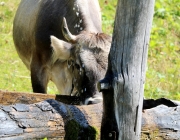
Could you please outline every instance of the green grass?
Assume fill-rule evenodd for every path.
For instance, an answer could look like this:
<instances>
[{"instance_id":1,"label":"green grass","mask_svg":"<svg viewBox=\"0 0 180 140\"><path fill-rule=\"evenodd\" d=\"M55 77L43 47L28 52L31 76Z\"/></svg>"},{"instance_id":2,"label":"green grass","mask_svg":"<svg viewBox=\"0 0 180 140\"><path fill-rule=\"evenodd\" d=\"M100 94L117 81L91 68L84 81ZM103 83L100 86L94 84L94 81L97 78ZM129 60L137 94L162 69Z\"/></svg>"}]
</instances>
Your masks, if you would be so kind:
<instances>
[{"instance_id":1,"label":"green grass","mask_svg":"<svg viewBox=\"0 0 180 140\"><path fill-rule=\"evenodd\" d=\"M0 89L4 90L17 91L32 92L30 76L30 73L20 59L17 54L13 43L12 35L13 19L20 0L4 0L2 1L0 0ZM57 93L56 86L55 88L54 84L50 83L48 89L48 93Z\"/></svg>"},{"instance_id":2,"label":"green grass","mask_svg":"<svg viewBox=\"0 0 180 140\"><path fill-rule=\"evenodd\" d=\"M155 98L164 97L176 99L180 99L180 1L178 0L158 0L157 2L156 0L154 19L151 35L151 38L148 58L148 70L146 76L147 81L145 87L145 94L146 96Z\"/></svg>"},{"instance_id":3,"label":"green grass","mask_svg":"<svg viewBox=\"0 0 180 140\"><path fill-rule=\"evenodd\" d=\"M156 0L155 11L152 29L151 34L151 38L149 50L148 55L148 68L146 76L145 93L146 98L157 98L164 97L174 99L180 99L180 0ZM12 36L12 26L13 18L20 0L0 0L0 89L14 91L19 91L32 92L30 78L30 74L18 56L14 47ZM117 0L100 0L100 4L102 8L103 31L108 34L112 34L113 28L114 18L116 7ZM51 83L48 89L48 93L57 93L55 86Z\"/></svg>"},{"instance_id":4,"label":"green grass","mask_svg":"<svg viewBox=\"0 0 180 140\"><path fill-rule=\"evenodd\" d=\"M4 1L0 1L0 48L0 89L8 90L23 91L32 91L30 85L29 87L30 83L29 73L19 58L14 47L12 36L12 26L13 19L17 6L19 2L18 0L12 0L14 1L8 0L4 0ZM4 6L2 3L4 2Z\"/></svg>"},{"instance_id":5,"label":"green grass","mask_svg":"<svg viewBox=\"0 0 180 140\"><path fill-rule=\"evenodd\" d=\"M146 74L145 93L145 98L158 98L163 97L180 100L180 0L156 0L155 6L155 10L152 29L149 49L148 56L148 69ZM113 30L114 12L116 6L117 0L110 0L108 1L100 0L100 2L102 9L103 27L103 31L107 33L112 34Z\"/></svg>"}]
</instances>

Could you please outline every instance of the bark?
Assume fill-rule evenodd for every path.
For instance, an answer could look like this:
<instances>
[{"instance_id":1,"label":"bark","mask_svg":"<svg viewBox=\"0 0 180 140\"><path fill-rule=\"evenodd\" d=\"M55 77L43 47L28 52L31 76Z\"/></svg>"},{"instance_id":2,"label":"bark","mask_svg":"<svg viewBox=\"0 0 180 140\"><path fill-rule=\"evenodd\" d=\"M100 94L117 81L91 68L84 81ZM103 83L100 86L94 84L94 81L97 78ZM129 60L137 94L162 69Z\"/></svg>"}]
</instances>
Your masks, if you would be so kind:
<instances>
[{"instance_id":1,"label":"bark","mask_svg":"<svg viewBox=\"0 0 180 140\"><path fill-rule=\"evenodd\" d=\"M6 91L0 90L0 104L7 105L15 104L16 103L31 104L35 103L48 99L54 99L60 102L62 102L68 104L79 105L81 102L80 97L72 96L61 95L57 95L37 93L33 93L19 92Z\"/></svg>"},{"instance_id":2,"label":"bark","mask_svg":"<svg viewBox=\"0 0 180 140\"><path fill-rule=\"evenodd\" d=\"M105 77L100 83L100 89L103 93L103 115L101 131L101 138L104 140L111 138L121 140L136 140L140 139L141 123L143 100L145 77L145 73L149 40L150 36L150 31L153 17L154 7L154 0L118 0L115 22L112 43L108 61L108 69ZM104 89L103 85L109 85L108 88ZM110 134L108 133L114 133L114 135Z\"/></svg>"},{"instance_id":3,"label":"bark","mask_svg":"<svg viewBox=\"0 0 180 140\"><path fill-rule=\"evenodd\" d=\"M49 138L73 140L77 139L86 140L92 140L100 138L100 130L102 118L102 103L93 105L83 106L68 105L57 101L53 99L49 99L45 100L45 97L49 96L52 97L51 95L39 94L33 94L10 92L6 91L6 92L1 91L0 96L0 139L4 140L25 139L38 139L47 137ZM148 109L143 111L141 140L150 139L165 139L169 140L174 139L180 139L180 124L179 120L180 116L180 106L174 107L169 107L162 105L151 109ZM11 98L9 95L9 102L7 103L3 102L5 94L13 95ZM179 101L170 101L176 105L180 105ZM34 102L32 104L24 104L24 98L26 98L26 103ZM18 96L19 96L18 101L13 98ZM157 102L154 99L153 102Z\"/></svg>"}]
</instances>

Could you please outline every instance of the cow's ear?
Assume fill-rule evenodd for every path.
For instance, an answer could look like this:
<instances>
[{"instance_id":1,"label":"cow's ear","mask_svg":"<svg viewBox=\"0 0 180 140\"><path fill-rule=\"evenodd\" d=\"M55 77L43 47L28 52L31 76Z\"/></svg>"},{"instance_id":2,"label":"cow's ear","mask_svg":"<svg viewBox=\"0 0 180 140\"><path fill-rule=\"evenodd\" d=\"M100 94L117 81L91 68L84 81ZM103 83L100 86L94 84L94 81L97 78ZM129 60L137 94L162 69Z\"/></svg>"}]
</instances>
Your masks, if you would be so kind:
<instances>
[{"instance_id":1,"label":"cow's ear","mask_svg":"<svg viewBox=\"0 0 180 140\"><path fill-rule=\"evenodd\" d=\"M54 51L54 53L55 57L60 59L62 60L66 60L70 57L72 45L71 44L59 39L54 36L52 36L50 37L51 41L51 45Z\"/></svg>"}]
</instances>

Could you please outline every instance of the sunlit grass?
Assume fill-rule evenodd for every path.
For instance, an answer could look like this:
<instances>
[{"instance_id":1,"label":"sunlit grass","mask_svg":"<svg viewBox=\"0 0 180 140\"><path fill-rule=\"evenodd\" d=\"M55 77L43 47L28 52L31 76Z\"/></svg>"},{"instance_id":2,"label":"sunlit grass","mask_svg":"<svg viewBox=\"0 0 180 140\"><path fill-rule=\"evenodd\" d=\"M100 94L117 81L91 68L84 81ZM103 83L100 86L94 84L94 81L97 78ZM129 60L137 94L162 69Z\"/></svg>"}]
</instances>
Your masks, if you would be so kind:
<instances>
[{"instance_id":1,"label":"sunlit grass","mask_svg":"<svg viewBox=\"0 0 180 140\"><path fill-rule=\"evenodd\" d=\"M19 2L18 0L10 1L12 0L3 0L5 1L0 1L0 89L8 90L25 91L32 91L31 87L29 85L30 82L29 73L19 58L14 47L12 36L13 19L17 6Z\"/></svg>"},{"instance_id":2,"label":"sunlit grass","mask_svg":"<svg viewBox=\"0 0 180 140\"><path fill-rule=\"evenodd\" d=\"M151 33L151 37L148 55L148 67L146 75L145 94L146 98L156 98L165 97L173 99L180 99L180 23L180 0L157 0L155 4L155 12L154 16L152 29ZM113 30L113 27L115 8L112 8L112 6L116 7L117 0L105 1L101 0L100 2L102 9L103 31L107 33L112 34Z\"/></svg>"},{"instance_id":3,"label":"sunlit grass","mask_svg":"<svg viewBox=\"0 0 180 140\"><path fill-rule=\"evenodd\" d=\"M5 1L0 1L0 89L13 91L17 91L32 92L30 76L30 73L20 59L15 49L13 42L12 36L13 18L15 14L18 4L21 0L3 0ZM50 83L48 89L48 93L57 93L57 89L55 87L52 83Z\"/></svg>"},{"instance_id":4,"label":"sunlit grass","mask_svg":"<svg viewBox=\"0 0 180 140\"><path fill-rule=\"evenodd\" d=\"M154 98L165 97L176 99L180 99L180 23L180 1L176 0L163 0L165 1L158 0L160 1L156 1L154 18L152 30L151 35L151 39L149 51L148 68L149 68L146 75L147 76L147 80L145 88L145 92L146 96L150 96Z\"/></svg>"}]
</instances>

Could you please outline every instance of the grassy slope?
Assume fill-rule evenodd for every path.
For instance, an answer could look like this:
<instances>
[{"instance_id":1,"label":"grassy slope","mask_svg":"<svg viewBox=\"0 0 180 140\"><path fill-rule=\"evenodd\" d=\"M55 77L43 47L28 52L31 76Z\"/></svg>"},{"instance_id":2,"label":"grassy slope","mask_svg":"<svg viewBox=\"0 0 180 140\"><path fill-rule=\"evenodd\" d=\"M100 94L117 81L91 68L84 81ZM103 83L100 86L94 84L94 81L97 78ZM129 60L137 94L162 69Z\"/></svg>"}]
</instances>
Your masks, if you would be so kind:
<instances>
[{"instance_id":1,"label":"grassy slope","mask_svg":"<svg viewBox=\"0 0 180 140\"><path fill-rule=\"evenodd\" d=\"M151 37L148 64L149 69L148 69L146 77L147 77L147 82L145 87L145 91L147 94L147 96L158 98L156 97L163 97L165 96L169 98L180 99L180 1L178 0L158 0L157 2L156 0L154 19Z\"/></svg>"},{"instance_id":2,"label":"grassy slope","mask_svg":"<svg viewBox=\"0 0 180 140\"><path fill-rule=\"evenodd\" d=\"M15 91L19 91L32 92L30 77L30 73L26 68L25 66L19 58L17 54L13 43L12 34L12 30L13 24L12 26L14 16L18 5L20 1L21 0L4 0L2 1L0 0L0 89L7 90ZM55 87L51 82L47 92L51 93L57 93L57 91Z\"/></svg>"},{"instance_id":3,"label":"grassy slope","mask_svg":"<svg viewBox=\"0 0 180 140\"><path fill-rule=\"evenodd\" d=\"M155 13L152 31L151 36L151 40L149 49L148 68L145 89L145 96L153 98L164 97L175 99L180 99L180 23L180 4L179 0L156 0ZM21 0L0 0L0 89L4 89L20 91L32 92L30 81L29 72L25 67L19 58L16 52L13 44L12 35L12 24L14 15L18 4ZM109 34L112 34L116 2L118 0L109 0L107 1L103 0L99 0L102 8L103 27L103 31ZM48 93L57 92L55 87L51 84L48 89ZM5 2L4 6L2 2Z\"/></svg>"},{"instance_id":4,"label":"grassy slope","mask_svg":"<svg viewBox=\"0 0 180 140\"><path fill-rule=\"evenodd\" d=\"M30 81L28 72L25 67L22 63L20 59L19 59L14 47L12 36L12 25L13 19L19 0L6 0L2 1L0 1L1 5L0 6L0 89L14 90L19 91L31 91L31 87L29 86ZM3 6L3 1L4 3L4 5Z\"/></svg>"},{"instance_id":5,"label":"grassy slope","mask_svg":"<svg viewBox=\"0 0 180 140\"><path fill-rule=\"evenodd\" d=\"M175 99L180 99L180 0L156 0L155 7L155 12L154 16L152 29L151 33L151 37L148 55L148 69L146 75L145 96L149 98L154 98L165 97ZM117 0L110 0L106 1L104 0L100 0L101 8L102 6L103 28L104 32L111 34L112 32L115 8Z\"/></svg>"}]
</instances>

